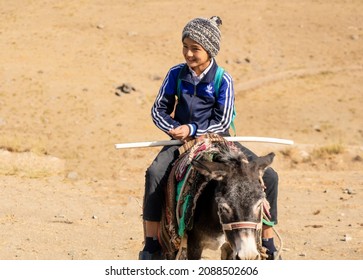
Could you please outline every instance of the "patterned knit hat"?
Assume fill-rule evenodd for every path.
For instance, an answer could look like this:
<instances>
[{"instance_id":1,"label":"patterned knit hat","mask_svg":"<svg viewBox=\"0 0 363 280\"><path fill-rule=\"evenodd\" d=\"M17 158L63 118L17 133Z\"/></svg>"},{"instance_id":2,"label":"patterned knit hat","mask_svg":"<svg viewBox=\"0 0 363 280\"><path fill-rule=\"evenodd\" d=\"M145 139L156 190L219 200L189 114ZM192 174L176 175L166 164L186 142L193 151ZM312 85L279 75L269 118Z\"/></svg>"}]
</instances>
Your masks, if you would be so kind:
<instances>
[{"instance_id":1,"label":"patterned knit hat","mask_svg":"<svg viewBox=\"0 0 363 280\"><path fill-rule=\"evenodd\" d=\"M195 41L201 45L208 53L211 57L215 57L220 49L220 44L221 34L219 28L220 25L222 25L222 20L218 16L214 16L209 19L203 18L196 18L187 23L183 30L182 35L182 42L186 36L187 37Z\"/></svg>"}]
</instances>

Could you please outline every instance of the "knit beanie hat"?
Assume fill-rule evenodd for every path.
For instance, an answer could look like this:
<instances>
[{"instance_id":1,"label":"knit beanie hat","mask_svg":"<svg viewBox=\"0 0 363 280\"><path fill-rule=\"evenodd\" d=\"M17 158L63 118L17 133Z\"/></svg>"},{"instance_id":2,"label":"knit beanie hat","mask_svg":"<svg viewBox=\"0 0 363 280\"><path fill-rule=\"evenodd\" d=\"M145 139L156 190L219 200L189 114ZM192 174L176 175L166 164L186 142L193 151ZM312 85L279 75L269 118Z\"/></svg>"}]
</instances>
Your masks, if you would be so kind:
<instances>
[{"instance_id":1,"label":"knit beanie hat","mask_svg":"<svg viewBox=\"0 0 363 280\"><path fill-rule=\"evenodd\" d=\"M182 35L182 42L186 36L187 37L195 41L201 45L208 53L211 57L215 57L218 53L220 49L220 44L221 34L219 28L220 25L222 25L222 20L218 16L214 16L209 19L203 18L196 18L187 23L183 30Z\"/></svg>"}]
</instances>

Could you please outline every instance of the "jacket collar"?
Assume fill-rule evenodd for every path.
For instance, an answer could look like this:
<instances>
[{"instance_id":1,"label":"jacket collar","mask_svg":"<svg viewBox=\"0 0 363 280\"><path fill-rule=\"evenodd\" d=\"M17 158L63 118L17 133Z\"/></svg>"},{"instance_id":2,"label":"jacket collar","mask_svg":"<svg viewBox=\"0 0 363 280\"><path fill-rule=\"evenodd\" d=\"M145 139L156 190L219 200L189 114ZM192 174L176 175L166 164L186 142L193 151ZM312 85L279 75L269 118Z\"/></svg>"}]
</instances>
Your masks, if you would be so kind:
<instances>
[{"instance_id":1,"label":"jacket collar","mask_svg":"<svg viewBox=\"0 0 363 280\"><path fill-rule=\"evenodd\" d=\"M210 83L215 80L214 79L218 66L216 61L213 57L213 63L211 68L202 79L200 82L203 83ZM186 81L190 83L193 83L193 79L192 74L189 68L186 63L185 63L182 69L181 68L180 79Z\"/></svg>"}]
</instances>

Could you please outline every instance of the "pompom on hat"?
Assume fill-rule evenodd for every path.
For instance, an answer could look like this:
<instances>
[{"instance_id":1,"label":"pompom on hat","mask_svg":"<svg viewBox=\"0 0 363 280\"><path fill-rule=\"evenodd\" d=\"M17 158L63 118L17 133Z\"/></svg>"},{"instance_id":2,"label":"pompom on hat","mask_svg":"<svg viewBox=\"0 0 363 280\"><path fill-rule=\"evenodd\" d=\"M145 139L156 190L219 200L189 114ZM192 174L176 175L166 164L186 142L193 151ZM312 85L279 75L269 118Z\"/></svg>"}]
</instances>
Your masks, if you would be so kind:
<instances>
[{"instance_id":1,"label":"pompom on hat","mask_svg":"<svg viewBox=\"0 0 363 280\"><path fill-rule=\"evenodd\" d=\"M209 19L203 18L196 18L187 23L183 30L182 35L182 41L187 37L195 41L201 45L208 53L211 57L215 57L218 53L220 49L221 31L220 33L219 26L223 24L222 21L218 16L214 16Z\"/></svg>"}]
</instances>

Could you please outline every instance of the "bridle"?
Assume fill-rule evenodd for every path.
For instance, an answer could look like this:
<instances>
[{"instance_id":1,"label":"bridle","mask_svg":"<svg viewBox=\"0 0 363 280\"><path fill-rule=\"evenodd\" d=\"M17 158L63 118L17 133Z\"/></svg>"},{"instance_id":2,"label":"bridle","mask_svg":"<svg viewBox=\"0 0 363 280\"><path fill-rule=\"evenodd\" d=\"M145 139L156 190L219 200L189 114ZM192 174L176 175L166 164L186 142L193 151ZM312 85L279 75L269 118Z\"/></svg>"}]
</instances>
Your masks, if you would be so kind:
<instances>
[{"instance_id":1,"label":"bridle","mask_svg":"<svg viewBox=\"0 0 363 280\"><path fill-rule=\"evenodd\" d=\"M258 206L260 209L260 218L258 223L249 221L243 221L227 223L223 223L222 226L223 230L226 231L230 231L238 229L252 229L257 231L258 230L262 229L263 211L263 203L262 203Z\"/></svg>"},{"instance_id":2,"label":"bridle","mask_svg":"<svg viewBox=\"0 0 363 280\"><path fill-rule=\"evenodd\" d=\"M246 221L242 221L240 222L235 222L224 224L222 224L222 227L224 231L229 231L237 229L251 229L255 230L259 229L259 227L261 223L258 223Z\"/></svg>"},{"instance_id":3,"label":"bridle","mask_svg":"<svg viewBox=\"0 0 363 280\"><path fill-rule=\"evenodd\" d=\"M259 222L244 221L228 223L222 223L222 227L225 234L226 234L226 231L231 231L239 229L251 229L255 231L256 241L256 245L262 259L266 259L267 257L266 251L267 250L262 247L262 228L264 216L266 219L264 212L263 202L259 205L260 211L260 215Z\"/></svg>"}]
</instances>

